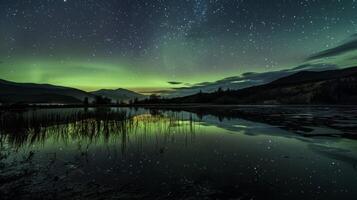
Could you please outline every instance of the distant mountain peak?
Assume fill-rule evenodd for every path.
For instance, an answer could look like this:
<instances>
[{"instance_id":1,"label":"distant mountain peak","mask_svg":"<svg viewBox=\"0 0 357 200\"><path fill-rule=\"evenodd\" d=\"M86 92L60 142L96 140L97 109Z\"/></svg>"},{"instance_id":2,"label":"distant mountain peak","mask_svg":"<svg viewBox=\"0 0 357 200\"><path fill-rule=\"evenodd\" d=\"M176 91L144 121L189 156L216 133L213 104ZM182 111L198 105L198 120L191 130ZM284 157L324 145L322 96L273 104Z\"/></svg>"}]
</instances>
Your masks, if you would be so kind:
<instances>
[{"instance_id":1,"label":"distant mountain peak","mask_svg":"<svg viewBox=\"0 0 357 200\"><path fill-rule=\"evenodd\" d=\"M142 94L126 89L122 88L118 88L116 89L103 89L91 92L92 94L97 95L103 96L111 99L115 101L127 101L135 99L139 99L140 100L146 98L146 96Z\"/></svg>"}]
</instances>

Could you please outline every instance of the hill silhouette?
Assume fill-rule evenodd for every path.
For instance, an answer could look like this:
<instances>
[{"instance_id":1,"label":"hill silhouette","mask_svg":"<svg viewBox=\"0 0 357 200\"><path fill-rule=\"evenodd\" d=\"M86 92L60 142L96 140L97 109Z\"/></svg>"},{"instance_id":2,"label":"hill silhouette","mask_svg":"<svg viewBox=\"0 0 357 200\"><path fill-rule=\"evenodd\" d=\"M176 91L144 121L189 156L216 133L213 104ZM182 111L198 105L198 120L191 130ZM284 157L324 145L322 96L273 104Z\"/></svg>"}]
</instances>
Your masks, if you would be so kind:
<instances>
[{"instance_id":1,"label":"hill silhouette","mask_svg":"<svg viewBox=\"0 0 357 200\"><path fill-rule=\"evenodd\" d=\"M104 89L96 91L90 92L94 95L97 95L109 98L113 101L128 101L136 99L141 100L146 98L146 96L129 90L121 88L113 90L108 89Z\"/></svg>"},{"instance_id":2,"label":"hill silhouette","mask_svg":"<svg viewBox=\"0 0 357 200\"><path fill-rule=\"evenodd\" d=\"M219 89L215 92L211 93L203 93L201 92L194 95L170 99L155 100L155 103L170 104L239 104L356 104L357 100L357 67L343 69L323 71L322 72L302 71L286 77L284 77L270 83L258 86L251 87L239 90L223 90ZM140 103L151 103L149 99Z\"/></svg>"},{"instance_id":3,"label":"hill silhouette","mask_svg":"<svg viewBox=\"0 0 357 200\"><path fill-rule=\"evenodd\" d=\"M0 102L3 103L57 103L70 104L83 102L87 97L89 101L94 101L94 95L81 90L67 87L58 86L47 84L22 83L18 83L4 80L0 80Z\"/></svg>"}]
</instances>

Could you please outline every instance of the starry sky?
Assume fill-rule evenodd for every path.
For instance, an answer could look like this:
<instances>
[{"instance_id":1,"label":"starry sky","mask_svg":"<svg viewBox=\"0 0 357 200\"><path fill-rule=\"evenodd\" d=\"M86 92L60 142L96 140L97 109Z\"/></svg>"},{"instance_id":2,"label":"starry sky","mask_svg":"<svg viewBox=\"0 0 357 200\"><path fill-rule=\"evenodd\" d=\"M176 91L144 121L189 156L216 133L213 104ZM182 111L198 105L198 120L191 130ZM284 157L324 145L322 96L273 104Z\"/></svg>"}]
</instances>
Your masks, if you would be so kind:
<instances>
[{"instance_id":1,"label":"starry sky","mask_svg":"<svg viewBox=\"0 0 357 200\"><path fill-rule=\"evenodd\" d=\"M212 82L251 72L264 73L292 68L302 65L330 64L342 67L353 66L356 62L357 0L138 0L0 0L0 78L18 82L46 83L74 87L89 91L105 88L109 89L125 88L144 93L149 93L191 86L204 82Z\"/></svg>"}]
</instances>

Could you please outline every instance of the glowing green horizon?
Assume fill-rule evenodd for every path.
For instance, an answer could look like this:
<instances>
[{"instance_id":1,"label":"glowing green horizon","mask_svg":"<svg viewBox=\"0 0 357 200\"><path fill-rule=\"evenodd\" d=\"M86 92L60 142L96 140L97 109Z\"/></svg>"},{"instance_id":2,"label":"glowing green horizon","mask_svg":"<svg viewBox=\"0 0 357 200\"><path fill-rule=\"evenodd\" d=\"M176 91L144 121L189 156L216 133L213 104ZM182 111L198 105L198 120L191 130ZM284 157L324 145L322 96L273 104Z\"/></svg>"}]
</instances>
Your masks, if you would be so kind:
<instances>
[{"instance_id":1,"label":"glowing green horizon","mask_svg":"<svg viewBox=\"0 0 357 200\"><path fill-rule=\"evenodd\" d=\"M230 75L240 75L239 69L235 74L231 72L216 74L209 74L201 73L172 77L172 74L164 74L156 71L150 72L137 68L138 70L131 70L131 65L124 62L110 62L80 61L46 60L14 59L16 60L0 64L0 78L10 81L25 83L51 84L76 88L87 91L92 91L102 89L109 89L124 88L133 90L139 92L146 92L164 90L168 90L174 87L185 86L184 83L188 83L192 84L209 81L215 81L226 77ZM183 84L171 85L168 81L178 81L183 82Z\"/></svg>"}]
</instances>

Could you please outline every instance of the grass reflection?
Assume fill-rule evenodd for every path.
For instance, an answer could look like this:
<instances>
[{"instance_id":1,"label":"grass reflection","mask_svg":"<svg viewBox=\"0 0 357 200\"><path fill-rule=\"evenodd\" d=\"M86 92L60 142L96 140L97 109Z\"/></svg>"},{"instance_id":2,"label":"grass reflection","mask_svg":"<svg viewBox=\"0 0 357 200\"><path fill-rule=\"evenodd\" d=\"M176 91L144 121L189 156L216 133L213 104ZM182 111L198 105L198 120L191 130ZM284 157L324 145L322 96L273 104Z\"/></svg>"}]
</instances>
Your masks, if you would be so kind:
<instances>
[{"instance_id":1,"label":"grass reflection","mask_svg":"<svg viewBox=\"0 0 357 200\"><path fill-rule=\"evenodd\" d=\"M24 146L42 145L43 146L48 143L70 145L73 141L77 142L81 149L88 149L91 144L98 145L111 144L120 145L122 152L125 152L128 142L134 142L139 147L143 145L148 138L154 138L158 144L161 139L165 142L173 141L176 135L181 135L185 137L186 144L193 139L195 131L195 123L192 119L186 120L177 112L168 113L152 112L137 114L132 114L131 112L106 109L97 109L93 110L79 110L71 112L39 112L28 112L20 113L8 112L0 114L0 135L1 145L6 144L16 148L20 148Z\"/></svg>"}]
</instances>

